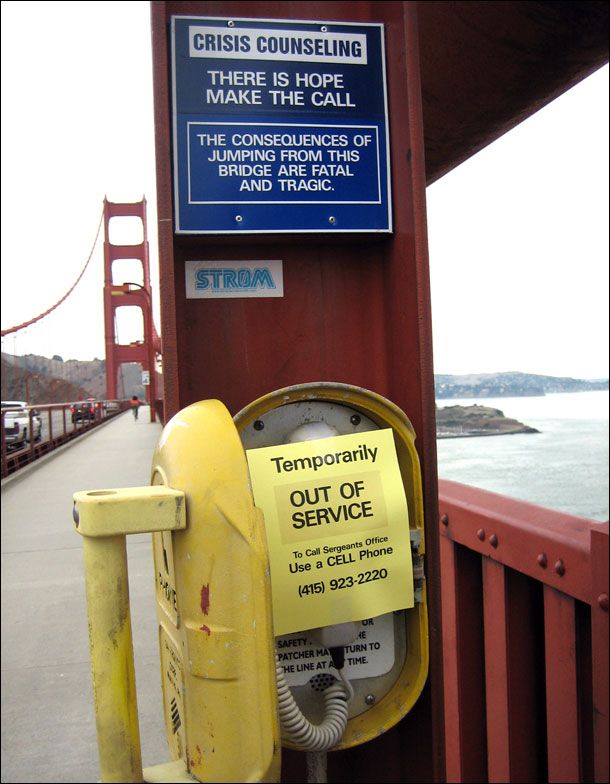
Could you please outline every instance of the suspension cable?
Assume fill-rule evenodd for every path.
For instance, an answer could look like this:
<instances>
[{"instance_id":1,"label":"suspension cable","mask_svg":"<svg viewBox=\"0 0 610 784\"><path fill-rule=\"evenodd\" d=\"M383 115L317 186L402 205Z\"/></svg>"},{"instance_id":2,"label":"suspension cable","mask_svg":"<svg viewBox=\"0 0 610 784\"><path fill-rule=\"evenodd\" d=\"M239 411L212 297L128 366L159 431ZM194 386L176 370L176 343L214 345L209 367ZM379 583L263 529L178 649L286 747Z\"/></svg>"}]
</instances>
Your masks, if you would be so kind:
<instances>
[{"instance_id":1,"label":"suspension cable","mask_svg":"<svg viewBox=\"0 0 610 784\"><path fill-rule=\"evenodd\" d=\"M42 313L30 320L19 325L1 331L0 335L1 337L21 330L33 324L47 316L63 303L76 287L85 273L97 244L104 215L104 211L102 210L96 233L95 239L88 258L83 268L75 282L62 298L51 307Z\"/></svg>"}]
</instances>

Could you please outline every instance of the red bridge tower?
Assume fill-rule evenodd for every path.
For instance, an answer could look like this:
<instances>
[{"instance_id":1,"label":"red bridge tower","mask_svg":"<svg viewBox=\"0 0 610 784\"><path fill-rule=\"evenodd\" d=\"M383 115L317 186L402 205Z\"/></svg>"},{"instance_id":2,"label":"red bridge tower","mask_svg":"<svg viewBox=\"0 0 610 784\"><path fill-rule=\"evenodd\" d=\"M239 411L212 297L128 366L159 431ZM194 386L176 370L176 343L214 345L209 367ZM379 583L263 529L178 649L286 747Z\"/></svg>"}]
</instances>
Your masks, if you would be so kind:
<instances>
[{"instance_id":1,"label":"red bridge tower","mask_svg":"<svg viewBox=\"0 0 610 784\"><path fill-rule=\"evenodd\" d=\"M104 299L107 399L117 399L117 372L122 363L137 362L142 366L146 400L150 407L150 422L155 421L155 407L157 395L156 355L161 353L160 339L156 331L152 316L152 295L150 283L149 254L146 218L146 199L133 203L114 203L104 200L105 239L104 244ZM130 306L140 307L143 319L143 339L125 344L119 344L115 326L116 309ZM136 217L142 220L142 242L138 244L120 245L110 243L109 224L113 217ZM142 284L130 282L114 284L112 270L113 262L119 259L139 260L142 265Z\"/></svg>"}]
</instances>

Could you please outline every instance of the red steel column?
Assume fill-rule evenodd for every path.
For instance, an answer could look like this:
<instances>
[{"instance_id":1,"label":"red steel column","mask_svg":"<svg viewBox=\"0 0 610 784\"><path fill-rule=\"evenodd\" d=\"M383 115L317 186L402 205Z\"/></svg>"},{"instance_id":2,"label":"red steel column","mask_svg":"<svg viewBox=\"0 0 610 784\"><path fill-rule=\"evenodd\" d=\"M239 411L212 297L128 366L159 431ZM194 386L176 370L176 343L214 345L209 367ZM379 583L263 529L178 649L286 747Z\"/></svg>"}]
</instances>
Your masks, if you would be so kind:
<instances>
[{"instance_id":1,"label":"red steel column","mask_svg":"<svg viewBox=\"0 0 610 784\"><path fill-rule=\"evenodd\" d=\"M609 575L608 522L601 524L591 531L591 554L592 564L591 595L592 663L594 732L594 782L608 782L609 774L608 739L609 727L608 713L609 707L609 664L608 649Z\"/></svg>"},{"instance_id":2,"label":"red steel column","mask_svg":"<svg viewBox=\"0 0 610 784\"><path fill-rule=\"evenodd\" d=\"M416 709L382 739L332 758L343 774L357 761L358 775L380 781L396 775L402 780L440 780L444 778L438 553L435 412L425 198L424 154L416 2L283 2L277 0L212 2L152 2L152 21L161 310L164 354L165 420L195 400L220 398L233 414L258 397L288 385L325 380L362 386L389 398L406 412L415 428L423 477L426 524L426 576L429 600L430 678ZM169 28L172 15L274 19L291 19L384 24L388 94L392 200L394 224L393 234L327 234L174 235ZM283 260L284 297L212 300L188 299L185 290L185 261ZM375 753L383 754L383 776ZM291 753L283 755L291 765Z\"/></svg>"}]
</instances>

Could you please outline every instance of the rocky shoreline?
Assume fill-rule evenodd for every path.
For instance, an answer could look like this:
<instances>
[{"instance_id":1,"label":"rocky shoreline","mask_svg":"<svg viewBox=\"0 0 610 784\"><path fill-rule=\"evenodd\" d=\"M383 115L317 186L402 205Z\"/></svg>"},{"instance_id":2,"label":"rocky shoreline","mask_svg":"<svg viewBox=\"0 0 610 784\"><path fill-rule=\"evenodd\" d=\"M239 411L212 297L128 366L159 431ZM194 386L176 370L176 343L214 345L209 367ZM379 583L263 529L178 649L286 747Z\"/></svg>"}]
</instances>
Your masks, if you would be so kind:
<instances>
[{"instance_id":1,"label":"rocky shoreline","mask_svg":"<svg viewBox=\"0 0 610 784\"><path fill-rule=\"evenodd\" d=\"M540 431L511 418L505 416L501 410L485 406L475 404L470 406L453 405L436 409L436 431L437 439L501 435L531 433L539 433Z\"/></svg>"}]
</instances>

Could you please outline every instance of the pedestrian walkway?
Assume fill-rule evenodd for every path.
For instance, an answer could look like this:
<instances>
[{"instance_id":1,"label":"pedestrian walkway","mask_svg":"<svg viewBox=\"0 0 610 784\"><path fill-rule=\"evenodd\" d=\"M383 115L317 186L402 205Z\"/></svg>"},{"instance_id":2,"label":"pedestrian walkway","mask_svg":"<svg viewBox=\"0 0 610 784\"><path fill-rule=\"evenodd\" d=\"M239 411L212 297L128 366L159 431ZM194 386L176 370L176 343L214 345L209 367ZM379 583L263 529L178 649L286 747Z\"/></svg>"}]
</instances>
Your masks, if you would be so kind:
<instances>
[{"instance_id":1,"label":"pedestrian walkway","mask_svg":"<svg viewBox=\"0 0 610 784\"><path fill-rule=\"evenodd\" d=\"M161 424L150 422L149 408L142 406L137 422L128 411L2 481L1 574L2 606L1 667L1 782L98 782L100 778L89 656L82 543L71 518L74 491L149 485L152 455L161 432ZM134 647L143 765L148 766L170 760L164 733L155 609L151 534L128 537L128 554Z\"/></svg>"}]
</instances>

